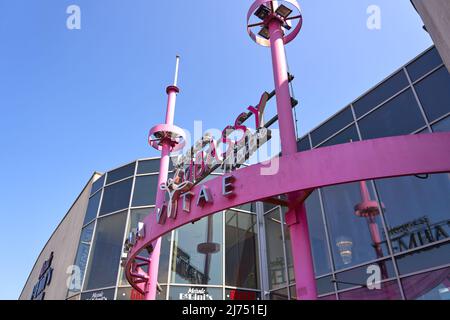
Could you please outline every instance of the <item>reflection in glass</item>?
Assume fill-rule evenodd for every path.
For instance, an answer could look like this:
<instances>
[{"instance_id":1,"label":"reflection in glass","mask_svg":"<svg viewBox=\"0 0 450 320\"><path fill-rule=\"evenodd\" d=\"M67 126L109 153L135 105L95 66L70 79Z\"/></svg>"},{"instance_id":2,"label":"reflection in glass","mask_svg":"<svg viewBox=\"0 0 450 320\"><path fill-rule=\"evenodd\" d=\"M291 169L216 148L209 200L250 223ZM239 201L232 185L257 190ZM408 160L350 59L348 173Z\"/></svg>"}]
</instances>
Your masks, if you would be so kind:
<instances>
[{"instance_id":1,"label":"reflection in glass","mask_svg":"<svg viewBox=\"0 0 450 320\"><path fill-rule=\"evenodd\" d=\"M256 216L251 214L242 213L230 210L226 211L225 220L225 273L226 285L247 288L258 288L259 282L257 233Z\"/></svg>"},{"instance_id":2,"label":"reflection in glass","mask_svg":"<svg viewBox=\"0 0 450 320\"><path fill-rule=\"evenodd\" d=\"M170 249L170 244L171 232L162 237L161 242L161 248L159 261L158 282L161 283L167 283ZM137 209L131 210L131 214L126 230L126 235L128 235L132 229L138 229L138 223L143 222L146 217L155 209L152 208L147 208L143 209ZM124 268L121 267L120 270L121 275L120 277L120 285L129 285L124 272ZM148 254L146 250L142 250L139 255L144 257L148 257Z\"/></svg>"},{"instance_id":3,"label":"reflection in glass","mask_svg":"<svg viewBox=\"0 0 450 320\"><path fill-rule=\"evenodd\" d=\"M92 238L95 222L92 222L84 228L82 230L75 260L74 265L78 267L80 272L79 279L72 278L71 285L68 291L68 297L76 293L80 292L83 279L86 268L88 256ZM72 274L73 278L77 276L75 269Z\"/></svg>"},{"instance_id":4,"label":"reflection in glass","mask_svg":"<svg viewBox=\"0 0 450 320\"><path fill-rule=\"evenodd\" d=\"M266 215L265 216L265 224L266 238L268 266L269 280L270 289L276 289L287 285L287 275L286 275L282 233L280 215L280 209L275 209Z\"/></svg>"},{"instance_id":5,"label":"reflection in glass","mask_svg":"<svg viewBox=\"0 0 450 320\"><path fill-rule=\"evenodd\" d=\"M329 228L331 245L336 269L340 269L348 267L385 256L387 252L386 242L384 238L384 234L378 230L383 230L381 220L379 214L370 210L376 210L376 202L369 200L375 198L372 188L369 188L366 183L350 183L323 188L323 197L325 212Z\"/></svg>"},{"instance_id":6,"label":"reflection in glass","mask_svg":"<svg viewBox=\"0 0 450 320\"><path fill-rule=\"evenodd\" d=\"M380 197L380 201L385 205L385 215L387 226L389 236L391 240L394 253L398 253L449 238L450 232L450 174L431 174L433 175L415 176L411 176L377 180L375 183Z\"/></svg>"},{"instance_id":7,"label":"reflection in glass","mask_svg":"<svg viewBox=\"0 0 450 320\"><path fill-rule=\"evenodd\" d=\"M218 213L202 219L192 224L185 225L174 232L174 246L173 251L171 283L196 284L212 284L216 285L223 284L223 261L222 257L223 253L223 213Z\"/></svg>"},{"instance_id":8,"label":"reflection in glass","mask_svg":"<svg viewBox=\"0 0 450 320\"><path fill-rule=\"evenodd\" d=\"M341 290L359 286L363 286L367 284L367 281L372 274L374 281L378 273L381 276L380 280L383 280L395 277L395 273L392 261L391 259L387 259L372 263L372 264L359 267L346 271L337 273L336 276L338 290Z\"/></svg>"},{"instance_id":9,"label":"reflection in glass","mask_svg":"<svg viewBox=\"0 0 450 320\"><path fill-rule=\"evenodd\" d=\"M305 204L307 215L310 238L312 249L314 268L316 276L319 276L331 272L331 265L329 251L327 243L325 230L322 215L322 213L318 191L316 190L309 196L305 202Z\"/></svg>"},{"instance_id":10,"label":"reflection in glass","mask_svg":"<svg viewBox=\"0 0 450 320\"><path fill-rule=\"evenodd\" d=\"M97 220L97 225L92 250L86 275L86 282L84 286L85 290L108 287L116 285L117 277L117 273L119 268L121 252L123 243L126 217L126 211L115 214Z\"/></svg>"},{"instance_id":11,"label":"reflection in glass","mask_svg":"<svg viewBox=\"0 0 450 320\"><path fill-rule=\"evenodd\" d=\"M397 280L393 280L395 281L390 281L381 283L381 289L373 289L371 290L365 287L339 293L339 299L342 300L400 300L402 299L400 291Z\"/></svg>"},{"instance_id":12,"label":"reflection in glass","mask_svg":"<svg viewBox=\"0 0 450 320\"><path fill-rule=\"evenodd\" d=\"M407 300L450 300L450 267L437 270L408 277L402 279L402 284L404 293Z\"/></svg>"},{"instance_id":13,"label":"reflection in glass","mask_svg":"<svg viewBox=\"0 0 450 320\"><path fill-rule=\"evenodd\" d=\"M405 275L422 270L448 265L450 262L450 244L448 241L447 243L439 245L423 248L425 249L410 252L410 253L399 256L396 258L399 271L400 275Z\"/></svg>"}]
</instances>

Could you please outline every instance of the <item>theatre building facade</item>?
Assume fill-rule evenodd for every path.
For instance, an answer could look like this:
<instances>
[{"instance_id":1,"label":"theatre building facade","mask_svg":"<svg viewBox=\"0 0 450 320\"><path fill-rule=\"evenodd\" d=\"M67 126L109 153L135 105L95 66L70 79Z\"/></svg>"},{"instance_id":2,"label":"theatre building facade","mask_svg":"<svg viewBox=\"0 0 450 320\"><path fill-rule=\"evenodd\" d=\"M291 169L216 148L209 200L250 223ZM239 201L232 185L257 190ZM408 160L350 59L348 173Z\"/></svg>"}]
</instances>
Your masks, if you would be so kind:
<instances>
[{"instance_id":1,"label":"theatre building facade","mask_svg":"<svg viewBox=\"0 0 450 320\"><path fill-rule=\"evenodd\" d=\"M406 300L424 299L450 300L450 172L355 182L316 189L306 200L311 244L319 299L330 300L375 299ZM153 214L159 167L159 158L137 160L102 174L93 175L42 251L32 270L19 299L68 299L72 300L99 299L143 299L126 280L121 264L126 236L149 214ZM285 222L286 207L262 202L255 202L220 212L168 233L163 237L158 279L160 289L158 299L190 300L243 299L296 299L295 286L289 231ZM344 143L390 136L450 131L450 75L434 45L303 137L298 140L298 152ZM367 280L378 269L381 284L376 288L367 288ZM373 204L371 214L357 209L362 202ZM201 250L206 246L215 250Z\"/></svg>"}]
</instances>

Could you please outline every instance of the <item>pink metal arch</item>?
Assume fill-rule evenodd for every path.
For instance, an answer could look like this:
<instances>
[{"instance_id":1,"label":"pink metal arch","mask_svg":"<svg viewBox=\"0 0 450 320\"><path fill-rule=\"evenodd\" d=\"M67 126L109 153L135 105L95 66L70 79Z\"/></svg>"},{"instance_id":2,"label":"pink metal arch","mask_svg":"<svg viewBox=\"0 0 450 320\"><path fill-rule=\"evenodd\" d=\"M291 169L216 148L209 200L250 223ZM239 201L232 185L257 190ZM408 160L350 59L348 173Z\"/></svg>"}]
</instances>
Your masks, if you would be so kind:
<instances>
[{"instance_id":1,"label":"pink metal arch","mask_svg":"<svg viewBox=\"0 0 450 320\"><path fill-rule=\"evenodd\" d=\"M193 188L191 192L197 195L202 185L207 186L214 200L201 207L195 206L196 196L192 198L191 213L182 212L182 206L178 204L178 211L175 219L169 219L163 224L157 224L155 215L150 215L145 222L146 228L145 237L139 240L133 248L129 255L126 266L126 275L129 282L138 289L140 285L135 283L131 273L131 265L139 252L158 238L170 231L207 216L226 209L278 195L291 193L296 191L309 190L325 186L365 180L428 173L450 172L450 133L434 133L383 138L350 143L316 149L284 156L278 158L278 171L273 175L262 175L260 170L267 166L260 164L241 169L232 173L234 177L234 196L225 198L222 194L222 177L215 178Z\"/></svg>"}]
</instances>

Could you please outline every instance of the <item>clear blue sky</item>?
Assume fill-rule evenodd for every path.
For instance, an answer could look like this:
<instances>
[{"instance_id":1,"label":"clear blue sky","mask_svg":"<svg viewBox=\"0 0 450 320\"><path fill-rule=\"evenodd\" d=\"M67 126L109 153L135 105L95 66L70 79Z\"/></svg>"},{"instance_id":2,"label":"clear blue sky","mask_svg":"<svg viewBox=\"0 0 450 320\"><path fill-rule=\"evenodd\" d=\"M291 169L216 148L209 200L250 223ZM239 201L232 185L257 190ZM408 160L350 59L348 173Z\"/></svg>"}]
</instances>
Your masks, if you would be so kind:
<instances>
[{"instance_id":1,"label":"clear blue sky","mask_svg":"<svg viewBox=\"0 0 450 320\"><path fill-rule=\"evenodd\" d=\"M172 81L175 53L182 56L179 84L182 91L177 101L176 124L192 131L194 120L203 120L205 128L223 128L250 104L258 103L260 92L273 89L269 50L252 43L245 31L245 16L251 0L216 1L206 0L185 1L179 0L152 1L148 0L1 0L0 5L0 145L1 149L0 220L1 261L0 268L0 299L16 299L42 247L94 171L103 171L138 158L158 155L145 144L148 128L163 121L166 100L165 87ZM305 21L301 35L287 47L291 72L297 77L293 87L301 105L299 110L300 132L305 133L350 102L396 69L431 45L431 40L422 29L422 23L408 0L353 0L335 1L301 0ZM66 29L66 8L71 4L80 5L82 13L82 30ZM368 30L366 9L371 4L379 5L382 11L382 28L378 31Z\"/></svg>"}]
</instances>

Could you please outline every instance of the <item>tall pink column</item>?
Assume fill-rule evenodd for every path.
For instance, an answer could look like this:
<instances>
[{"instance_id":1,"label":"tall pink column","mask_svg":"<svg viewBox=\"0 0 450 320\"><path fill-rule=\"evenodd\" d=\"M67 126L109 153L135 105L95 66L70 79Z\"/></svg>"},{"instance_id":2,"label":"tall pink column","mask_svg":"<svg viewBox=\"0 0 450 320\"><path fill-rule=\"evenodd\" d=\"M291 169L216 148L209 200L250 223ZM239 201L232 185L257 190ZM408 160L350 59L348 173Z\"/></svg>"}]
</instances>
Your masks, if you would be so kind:
<instances>
[{"instance_id":1,"label":"tall pink column","mask_svg":"<svg viewBox=\"0 0 450 320\"><path fill-rule=\"evenodd\" d=\"M291 99L289 88L288 74L281 21L274 16L269 23L270 44L271 50L276 96L281 145L282 154L287 155L292 154L297 152L297 142L292 111ZM313 264L310 240L305 206L302 204L294 208L290 208L286 215L286 221L289 227L296 284L297 299L302 300L315 300L317 297L317 292ZM299 195L297 194L290 194L289 199L292 204Z\"/></svg>"},{"instance_id":2,"label":"tall pink column","mask_svg":"<svg viewBox=\"0 0 450 320\"><path fill-rule=\"evenodd\" d=\"M165 191L159 188L160 185L167 182L170 161L171 143L170 139L164 139L160 142L162 146L157 192L156 195L155 208L161 208L164 203L165 197ZM161 237L153 243L153 250L151 256L151 260L148 274L149 278L144 299L147 300L155 300L156 298L159 263L161 244ZM166 123L173 126L176 100L176 95L180 90L174 85L167 88L168 99L166 117Z\"/></svg>"}]
</instances>

